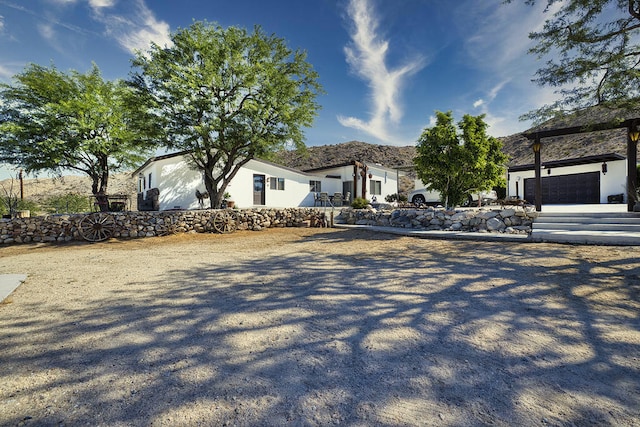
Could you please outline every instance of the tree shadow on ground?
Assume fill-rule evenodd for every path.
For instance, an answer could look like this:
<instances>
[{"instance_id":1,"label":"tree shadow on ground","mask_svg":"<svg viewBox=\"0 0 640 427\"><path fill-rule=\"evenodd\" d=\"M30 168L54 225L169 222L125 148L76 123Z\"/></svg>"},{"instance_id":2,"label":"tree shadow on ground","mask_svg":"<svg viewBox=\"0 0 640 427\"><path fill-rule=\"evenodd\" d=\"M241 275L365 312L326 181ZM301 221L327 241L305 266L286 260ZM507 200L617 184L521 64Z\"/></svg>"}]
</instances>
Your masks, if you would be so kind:
<instances>
[{"instance_id":1,"label":"tree shadow on ground","mask_svg":"<svg viewBox=\"0 0 640 427\"><path fill-rule=\"evenodd\" d=\"M227 257L217 264L202 261L149 280L128 282L107 297L92 299L81 312L65 312L66 322L54 325L34 325L25 306L25 316L6 327L0 341L4 349L17 346L20 327L50 329L46 341L33 343L33 356L14 361L8 351L0 362L35 378L29 389L15 392L44 397L52 388L65 391L65 424L97 419L108 425L232 424L243 425L482 425L610 425L640 420L640 298L640 260L623 257L604 263L577 257L566 246L464 242L432 242L407 239L405 248L385 250L384 243L398 237L357 232L331 233L309 236L282 253L259 252L247 259ZM61 421L53 406L32 417L45 424ZM345 250L323 251L323 245L341 245ZM41 367L55 372L52 376L39 374ZM23 420L15 417L4 421L15 424Z\"/></svg>"}]
</instances>

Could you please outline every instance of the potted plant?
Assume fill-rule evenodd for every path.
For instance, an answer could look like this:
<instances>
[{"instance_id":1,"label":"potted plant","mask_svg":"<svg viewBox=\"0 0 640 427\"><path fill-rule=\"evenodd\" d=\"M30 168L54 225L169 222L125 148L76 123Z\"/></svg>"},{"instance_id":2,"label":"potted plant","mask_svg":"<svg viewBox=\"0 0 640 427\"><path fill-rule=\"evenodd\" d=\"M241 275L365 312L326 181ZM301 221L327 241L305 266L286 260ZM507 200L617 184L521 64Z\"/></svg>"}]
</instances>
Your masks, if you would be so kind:
<instances>
[{"instance_id":1,"label":"potted plant","mask_svg":"<svg viewBox=\"0 0 640 427\"><path fill-rule=\"evenodd\" d=\"M234 208L235 205L235 201L231 200L231 196L229 192L225 192L223 196L223 198L228 209L229 208Z\"/></svg>"}]
</instances>

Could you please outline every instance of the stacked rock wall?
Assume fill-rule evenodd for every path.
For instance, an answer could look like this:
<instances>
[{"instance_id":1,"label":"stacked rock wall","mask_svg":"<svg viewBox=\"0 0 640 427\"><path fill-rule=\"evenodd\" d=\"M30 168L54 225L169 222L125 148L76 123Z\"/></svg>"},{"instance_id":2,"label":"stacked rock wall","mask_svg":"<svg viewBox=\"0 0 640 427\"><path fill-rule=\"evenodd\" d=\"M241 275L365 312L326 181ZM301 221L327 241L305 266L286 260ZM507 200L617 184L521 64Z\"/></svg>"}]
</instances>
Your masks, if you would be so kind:
<instances>
[{"instance_id":1,"label":"stacked rock wall","mask_svg":"<svg viewBox=\"0 0 640 427\"><path fill-rule=\"evenodd\" d=\"M518 208L503 209L479 209L447 210L439 208L380 210L371 209L367 210L344 210L336 217L335 221L343 224L395 227L428 230L459 231L464 232L495 232L515 234L527 234L531 232L532 221L538 214L531 208Z\"/></svg>"},{"instance_id":2,"label":"stacked rock wall","mask_svg":"<svg viewBox=\"0 0 640 427\"><path fill-rule=\"evenodd\" d=\"M158 236L173 232L214 232L213 219L218 210L199 210L195 211L133 212L117 212L109 213L113 219L113 238L134 238ZM40 242L66 242L83 239L80 229L80 223L88 214L77 214L75 215L52 215L27 218L0 219L0 244L10 244ZM299 208L289 209L259 209L237 210L239 230L257 230L273 227L298 227L324 224L324 213L317 209Z\"/></svg>"},{"instance_id":3,"label":"stacked rock wall","mask_svg":"<svg viewBox=\"0 0 640 427\"><path fill-rule=\"evenodd\" d=\"M396 209L384 210L368 209L356 210L344 207L334 218L334 223L408 228L415 229L474 232L530 233L533 219L537 214L534 210L519 208L501 209L459 210L453 211L433 208L423 209ZM218 210L198 210L193 211L135 212L115 212L110 214L113 218L113 238L137 238L164 235L168 233L205 232L214 232L213 219ZM0 244L11 244L41 242L66 242L83 239L80 229L80 223L87 214L53 215L28 218L0 219ZM287 209L258 209L236 210L239 219L238 230L258 230L275 227L302 227L326 225L328 220L324 210L308 208L291 208Z\"/></svg>"}]
</instances>

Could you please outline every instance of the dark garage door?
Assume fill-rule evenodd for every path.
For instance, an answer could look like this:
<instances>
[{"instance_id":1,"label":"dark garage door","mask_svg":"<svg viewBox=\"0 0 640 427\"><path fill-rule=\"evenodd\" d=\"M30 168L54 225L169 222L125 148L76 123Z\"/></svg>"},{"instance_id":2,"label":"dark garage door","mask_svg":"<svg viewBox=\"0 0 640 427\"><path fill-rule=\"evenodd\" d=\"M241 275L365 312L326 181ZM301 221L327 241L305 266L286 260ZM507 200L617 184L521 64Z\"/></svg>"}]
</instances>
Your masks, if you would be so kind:
<instances>
[{"instance_id":1,"label":"dark garage door","mask_svg":"<svg viewBox=\"0 0 640 427\"><path fill-rule=\"evenodd\" d=\"M556 176L550 176L542 177L542 204L596 204L600 203L600 172L591 172L586 173ZM535 203L535 178L525 179L525 199L531 203Z\"/></svg>"}]
</instances>

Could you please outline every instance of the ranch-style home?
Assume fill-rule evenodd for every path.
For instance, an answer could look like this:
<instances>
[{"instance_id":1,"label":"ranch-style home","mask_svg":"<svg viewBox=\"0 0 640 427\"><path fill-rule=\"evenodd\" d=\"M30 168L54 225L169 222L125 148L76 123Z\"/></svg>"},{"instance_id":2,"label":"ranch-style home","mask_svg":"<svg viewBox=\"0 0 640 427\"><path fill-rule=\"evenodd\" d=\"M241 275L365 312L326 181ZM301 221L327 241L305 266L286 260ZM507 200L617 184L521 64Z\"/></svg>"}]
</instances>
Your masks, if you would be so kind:
<instances>
[{"instance_id":1,"label":"ranch-style home","mask_svg":"<svg viewBox=\"0 0 640 427\"><path fill-rule=\"evenodd\" d=\"M381 201L389 194L397 193L397 172L378 165L369 165L354 161L350 163L307 171L300 171L258 159L253 159L243 166L230 183L226 190L237 207L243 208L260 207L274 207L281 208L292 207L337 206L348 204L355 197L364 197L371 201L373 197ZM188 152L180 152L153 157L148 160L131 175L137 180L138 197L137 210L189 210L209 207L209 200L205 199L201 205L198 195L206 192L202 173L191 165Z\"/></svg>"},{"instance_id":2,"label":"ranch-style home","mask_svg":"<svg viewBox=\"0 0 640 427\"><path fill-rule=\"evenodd\" d=\"M401 173L396 169L390 169L378 164L373 164L356 161L349 162L312 169L305 170L305 172L322 176L328 179L338 179L341 186L337 191L351 195L351 198L356 197L364 198L371 201L385 202L386 196L398 193L398 181Z\"/></svg>"},{"instance_id":3,"label":"ranch-style home","mask_svg":"<svg viewBox=\"0 0 640 427\"><path fill-rule=\"evenodd\" d=\"M547 137L541 140L540 158L541 162L541 204L578 204L627 203L627 148L628 130L624 128L610 129ZM591 109L580 114L578 122L574 117L563 122L551 121L521 133L502 138L504 152L510 157L507 178L507 196L524 199L531 203L535 202L535 156L532 146L531 136L538 132L551 133L550 129L556 129L581 126L607 119L606 114L597 109Z\"/></svg>"}]
</instances>

